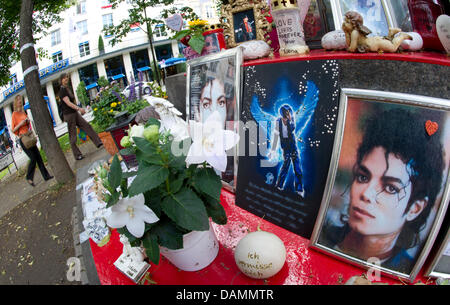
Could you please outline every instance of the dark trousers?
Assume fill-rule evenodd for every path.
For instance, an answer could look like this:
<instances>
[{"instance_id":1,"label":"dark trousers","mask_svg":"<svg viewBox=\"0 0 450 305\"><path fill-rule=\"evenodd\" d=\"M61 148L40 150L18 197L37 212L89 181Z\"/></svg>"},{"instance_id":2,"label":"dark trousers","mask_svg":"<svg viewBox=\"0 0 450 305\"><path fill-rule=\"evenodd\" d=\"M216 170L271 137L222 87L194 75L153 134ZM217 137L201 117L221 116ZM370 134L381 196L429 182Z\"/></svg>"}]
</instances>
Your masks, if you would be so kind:
<instances>
[{"instance_id":1,"label":"dark trousers","mask_svg":"<svg viewBox=\"0 0 450 305\"><path fill-rule=\"evenodd\" d=\"M76 145L77 139L77 131L76 127L81 128L79 129L84 130L94 144L98 147L102 142L101 140L90 124L83 118L79 112L68 114L64 114L64 121L67 122L70 143L73 154L75 158L76 158L82 155L81 151L79 149Z\"/></svg>"},{"instance_id":2,"label":"dark trousers","mask_svg":"<svg viewBox=\"0 0 450 305\"><path fill-rule=\"evenodd\" d=\"M22 148L30 160L29 166L28 167L26 179L29 180L33 180L35 171L36 165L37 164L44 180L47 180L50 176L45 166L40 154L39 150L36 145L28 149L26 148L25 147L20 138L19 142Z\"/></svg>"},{"instance_id":3,"label":"dark trousers","mask_svg":"<svg viewBox=\"0 0 450 305\"><path fill-rule=\"evenodd\" d=\"M279 173L276 185L277 187L284 188L285 179L286 179L291 162L292 162L294 173L294 185L295 191L303 191L302 179L302 175L298 153L295 149L294 151L285 153L283 154L284 158L284 162Z\"/></svg>"}]
</instances>

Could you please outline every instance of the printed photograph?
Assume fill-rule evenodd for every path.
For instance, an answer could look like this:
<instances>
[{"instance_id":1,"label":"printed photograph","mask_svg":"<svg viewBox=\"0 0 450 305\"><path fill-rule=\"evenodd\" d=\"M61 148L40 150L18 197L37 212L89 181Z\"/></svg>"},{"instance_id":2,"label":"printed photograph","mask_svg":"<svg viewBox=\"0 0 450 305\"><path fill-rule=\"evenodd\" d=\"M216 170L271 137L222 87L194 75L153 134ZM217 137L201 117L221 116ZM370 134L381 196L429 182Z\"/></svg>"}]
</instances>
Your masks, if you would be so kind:
<instances>
[{"instance_id":1,"label":"printed photograph","mask_svg":"<svg viewBox=\"0 0 450 305\"><path fill-rule=\"evenodd\" d=\"M450 152L450 116L448 111L410 105L349 98L345 118L345 123L335 179L332 183L331 194L320 229L318 244L338 254L350 257L356 261L365 262L372 258L378 259L384 271L393 271L406 275L410 275L422 255L422 251L438 216L441 206L446 204L443 200L443 194L448 181L448 156Z\"/></svg>"},{"instance_id":2,"label":"printed photograph","mask_svg":"<svg viewBox=\"0 0 450 305\"><path fill-rule=\"evenodd\" d=\"M249 9L244 11L233 14L233 19L235 38L235 43L239 43L256 39L256 34L255 21L253 9Z\"/></svg>"},{"instance_id":3,"label":"printed photograph","mask_svg":"<svg viewBox=\"0 0 450 305\"><path fill-rule=\"evenodd\" d=\"M235 119L236 103L237 99L235 83L236 81L236 58L233 56L226 56L211 60L204 61L200 60L190 66L189 101L189 119L204 123L212 113L217 111L220 115L222 125L224 129L233 129L233 123ZM228 156L227 167L226 171L222 173L222 180L234 187L234 150L231 152L227 152Z\"/></svg>"},{"instance_id":4,"label":"printed photograph","mask_svg":"<svg viewBox=\"0 0 450 305\"><path fill-rule=\"evenodd\" d=\"M369 36L387 36L389 31L387 19L383 5L381 0L343 0L339 1L342 15L349 11L355 11L362 15L364 21L364 25L369 28L372 32Z\"/></svg>"},{"instance_id":5,"label":"printed photograph","mask_svg":"<svg viewBox=\"0 0 450 305\"><path fill-rule=\"evenodd\" d=\"M205 45L202 52L202 55L206 55L215 53L220 52L220 47L218 39L216 33L212 33L205 36Z\"/></svg>"},{"instance_id":6,"label":"printed photograph","mask_svg":"<svg viewBox=\"0 0 450 305\"><path fill-rule=\"evenodd\" d=\"M308 62L304 61L292 63L289 69L283 68L281 64L261 65L246 67L244 77L247 88L243 96L240 113L240 122L243 126L240 131L238 180L236 194L236 205L299 235L309 239L317 216L326 180L333 146L334 134L337 119L339 86L337 73L330 73L338 70L337 61L317 61Z\"/></svg>"}]
</instances>

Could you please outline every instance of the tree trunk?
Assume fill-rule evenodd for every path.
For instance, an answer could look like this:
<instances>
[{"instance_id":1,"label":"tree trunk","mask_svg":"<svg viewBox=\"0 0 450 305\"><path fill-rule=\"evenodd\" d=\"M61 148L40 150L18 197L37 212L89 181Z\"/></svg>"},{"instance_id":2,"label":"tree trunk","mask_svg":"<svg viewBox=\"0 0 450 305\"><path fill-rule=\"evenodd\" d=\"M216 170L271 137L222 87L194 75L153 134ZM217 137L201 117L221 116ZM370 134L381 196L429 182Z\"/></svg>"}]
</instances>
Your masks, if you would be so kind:
<instances>
[{"instance_id":1,"label":"tree trunk","mask_svg":"<svg viewBox=\"0 0 450 305\"><path fill-rule=\"evenodd\" d=\"M158 67L157 66L157 62L158 62L156 57L153 45L153 36L151 26L147 20L146 24L148 37L151 50L153 59L153 63L154 67L152 67L152 69L154 68L155 69L155 73L157 77L157 81L159 86L161 87L162 86L161 82L161 78ZM145 7L144 10L144 14L146 21L147 19L147 15L146 8L148 7Z\"/></svg>"},{"instance_id":2,"label":"tree trunk","mask_svg":"<svg viewBox=\"0 0 450 305\"><path fill-rule=\"evenodd\" d=\"M73 179L74 175L61 149L54 130L50 115L42 94L37 65L34 46L30 46L23 49L21 53L21 58L22 68L24 72L24 81L28 98L36 129L36 132L39 136L40 142L46 154L49 164L56 179L60 183L65 183ZM32 29L32 17L34 5L33 0L22 0L20 16L20 34L19 39L21 49L25 44L34 43ZM35 67L35 69L25 75L26 70Z\"/></svg>"}]
</instances>

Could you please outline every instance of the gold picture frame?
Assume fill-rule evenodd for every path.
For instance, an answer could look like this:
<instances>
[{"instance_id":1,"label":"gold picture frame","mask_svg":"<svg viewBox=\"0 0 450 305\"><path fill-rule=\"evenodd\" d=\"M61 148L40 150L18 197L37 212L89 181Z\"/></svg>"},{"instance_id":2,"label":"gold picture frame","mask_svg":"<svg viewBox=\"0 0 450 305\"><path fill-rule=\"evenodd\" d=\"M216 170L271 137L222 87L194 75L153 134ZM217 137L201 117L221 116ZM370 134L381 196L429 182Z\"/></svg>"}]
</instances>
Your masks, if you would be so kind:
<instances>
[{"instance_id":1,"label":"gold picture frame","mask_svg":"<svg viewBox=\"0 0 450 305\"><path fill-rule=\"evenodd\" d=\"M270 10L265 0L231 0L226 4L222 4L220 21L223 29L227 48L232 48L246 41L255 40L261 40L265 41L270 45L271 42L268 34L272 31L272 24L265 19L269 14ZM245 28L251 28L251 31L246 33L243 28L237 28L241 25L236 21L243 20L246 15L248 15L248 22Z\"/></svg>"}]
</instances>

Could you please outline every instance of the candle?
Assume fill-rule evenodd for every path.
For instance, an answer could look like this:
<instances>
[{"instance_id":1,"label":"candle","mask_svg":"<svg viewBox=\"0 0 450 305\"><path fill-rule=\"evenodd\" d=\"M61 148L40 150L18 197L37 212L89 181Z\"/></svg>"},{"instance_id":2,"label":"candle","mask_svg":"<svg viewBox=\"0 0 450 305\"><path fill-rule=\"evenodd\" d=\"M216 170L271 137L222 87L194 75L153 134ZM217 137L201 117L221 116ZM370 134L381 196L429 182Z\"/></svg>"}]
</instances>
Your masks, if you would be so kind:
<instances>
[{"instance_id":1,"label":"candle","mask_svg":"<svg viewBox=\"0 0 450 305\"><path fill-rule=\"evenodd\" d=\"M280 47L280 55L285 56L301 54L305 54L309 52L309 47L306 45L303 27L304 18L306 14L300 10L296 0L271 0L272 15L276 26ZM307 11L308 7L303 7L308 5L302 5L302 8ZM310 1L306 1L300 0L309 3Z\"/></svg>"}]
</instances>

